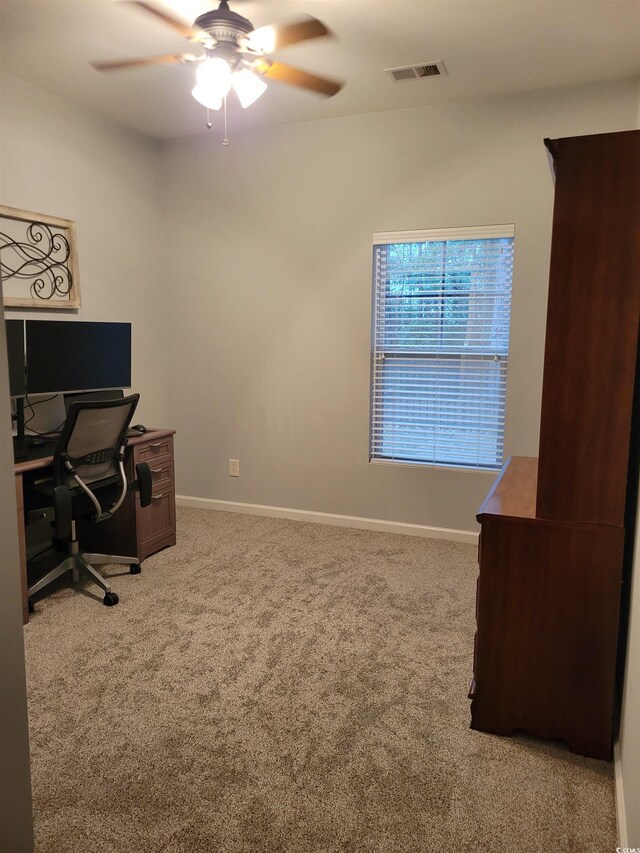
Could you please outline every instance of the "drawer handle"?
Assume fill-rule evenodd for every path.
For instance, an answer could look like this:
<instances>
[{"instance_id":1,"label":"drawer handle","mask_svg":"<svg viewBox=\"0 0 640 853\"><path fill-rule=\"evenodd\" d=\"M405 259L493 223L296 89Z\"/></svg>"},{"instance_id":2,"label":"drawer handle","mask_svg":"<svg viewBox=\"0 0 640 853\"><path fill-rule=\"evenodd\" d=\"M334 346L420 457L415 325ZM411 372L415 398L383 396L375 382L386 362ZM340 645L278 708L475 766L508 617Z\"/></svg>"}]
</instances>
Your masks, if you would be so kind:
<instances>
[{"instance_id":1,"label":"drawer handle","mask_svg":"<svg viewBox=\"0 0 640 853\"><path fill-rule=\"evenodd\" d=\"M163 469L161 468L150 468L151 473L154 474L161 473Z\"/></svg>"},{"instance_id":2,"label":"drawer handle","mask_svg":"<svg viewBox=\"0 0 640 853\"><path fill-rule=\"evenodd\" d=\"M166 497L167 495L164 493L160 493L162 494L152 496L152 500L160 500Z\"/></svg>"},{"instance_id":3,"label":"drawer handle","mask_svg":"<svg viewBox=\"0 0 640 853\"><path fill-rule=\"evenodd\" d=\"M149 442L149 446L153 448L163 447L163 442Z\"/></svg>"}]
</instances>

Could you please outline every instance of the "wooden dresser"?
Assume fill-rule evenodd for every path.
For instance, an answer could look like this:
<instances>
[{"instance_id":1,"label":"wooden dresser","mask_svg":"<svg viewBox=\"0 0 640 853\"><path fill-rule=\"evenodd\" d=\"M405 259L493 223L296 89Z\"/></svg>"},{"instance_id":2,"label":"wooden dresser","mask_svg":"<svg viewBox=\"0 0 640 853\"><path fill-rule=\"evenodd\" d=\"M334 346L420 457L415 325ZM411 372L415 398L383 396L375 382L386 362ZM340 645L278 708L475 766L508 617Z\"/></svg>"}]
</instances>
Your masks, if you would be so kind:
<instances>
[{"instance_id":1,"label":"wooden dresser","mask_svg":"<svg viewBox=\"0 0 640 853\"><path fill-rule=\"evenodd\" d=\"M515 457L508 460L477 515L481 528L471 713L473 728L502 735L518 730L565 741L573 752L608 760L612 749L616 665L625 537L625 516L630 510L628 480L638 476L629 466L632 429L640 316L640 130L546 141L555 163L556 180L539 454L539 459Z\"/></svg>"},{"instance_id":2,"label":"wooden dresser","mask_svg":"<svg viewBox=\"0 0 640 853\"><path fill-rule=\"evenodd\" d=\"M478 579L476 605L477 628L471 710L472 728L505 735L517 730L566 741L571 751L604 759L610 758L624 534L624 528L536 518L537 459L525 457L510 458L477 515L482 529L479 548L480 575Z\"/></svg>"}]
</instances>

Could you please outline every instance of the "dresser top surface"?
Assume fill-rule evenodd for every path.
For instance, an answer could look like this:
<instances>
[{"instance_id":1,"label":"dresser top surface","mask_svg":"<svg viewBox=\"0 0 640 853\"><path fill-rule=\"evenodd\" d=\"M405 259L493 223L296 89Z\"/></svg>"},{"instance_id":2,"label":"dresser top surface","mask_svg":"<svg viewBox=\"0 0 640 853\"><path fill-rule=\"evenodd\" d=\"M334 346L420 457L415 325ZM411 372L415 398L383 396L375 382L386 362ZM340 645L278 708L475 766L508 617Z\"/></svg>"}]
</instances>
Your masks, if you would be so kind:
<instances>
[{"instance_id":1,"label":"dresser top surface","mask_svg":"<svg viewBox=\"0 0 640 853\"><path fill-rule=\"evenodd\" d=\"M538 459L534 457L525 457L515 456L509 458L506 462L479 510L477 517L480 522L484 516L494 516L536 519L536 500Z\"/></svg>"}]
</instances>

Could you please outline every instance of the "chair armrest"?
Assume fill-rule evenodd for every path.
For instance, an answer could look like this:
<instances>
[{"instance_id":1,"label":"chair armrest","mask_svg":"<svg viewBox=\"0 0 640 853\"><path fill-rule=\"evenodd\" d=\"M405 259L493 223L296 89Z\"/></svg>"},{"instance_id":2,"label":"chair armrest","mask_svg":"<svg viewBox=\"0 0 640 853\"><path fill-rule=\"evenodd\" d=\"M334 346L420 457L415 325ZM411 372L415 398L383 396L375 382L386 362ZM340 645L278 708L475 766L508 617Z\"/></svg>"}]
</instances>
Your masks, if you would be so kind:
<instances>
[{"instance_id":1,"label":"chair armrest","mask_svg":"<svg viewBox=\"0 0 640 853\"><path fill-rule=\"evenodd\" d=\"M152 494L152 478L149 465L145 462L136 464L136 472L138 488L140 495L140 503L141 507L145 507L151 504Z\"/></svg>"},{"instance_id":2,"label":"chair armrest","mask_svg":"<svg viewBox=\"0 0 640 853\"><path fill-rule=\"evenodd\" d=\"M71 536L72 514L72 502L70 490L67 486L61 485L53 488L53 502L55 514L55 538L59 540L68 540Z\"/></svg>"}]
</instances>

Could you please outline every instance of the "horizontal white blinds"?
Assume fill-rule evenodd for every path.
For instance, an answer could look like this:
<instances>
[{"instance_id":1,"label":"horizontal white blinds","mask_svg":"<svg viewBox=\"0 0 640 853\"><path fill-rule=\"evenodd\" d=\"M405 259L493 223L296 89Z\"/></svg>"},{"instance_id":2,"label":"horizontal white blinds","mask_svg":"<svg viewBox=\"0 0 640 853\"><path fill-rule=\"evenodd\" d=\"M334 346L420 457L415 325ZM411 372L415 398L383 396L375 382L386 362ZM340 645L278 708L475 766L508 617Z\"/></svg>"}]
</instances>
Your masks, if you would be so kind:
<instances>
[{"instance_id":1,"label":"horizontal white blinds","mask_svg":"<svg viewBox=\"0 0 640 853\"><path fill-rule=\"evenodd\" d=\"M493 236L478 236L479 229L450 229L434 232L403 233L399 242L374 242L374 311L370 457L378 459L497 470L502 465L513 251L513 226L492 226ZM373 235L376 241L385 235Z\"/></svg>"}]
</instances>

